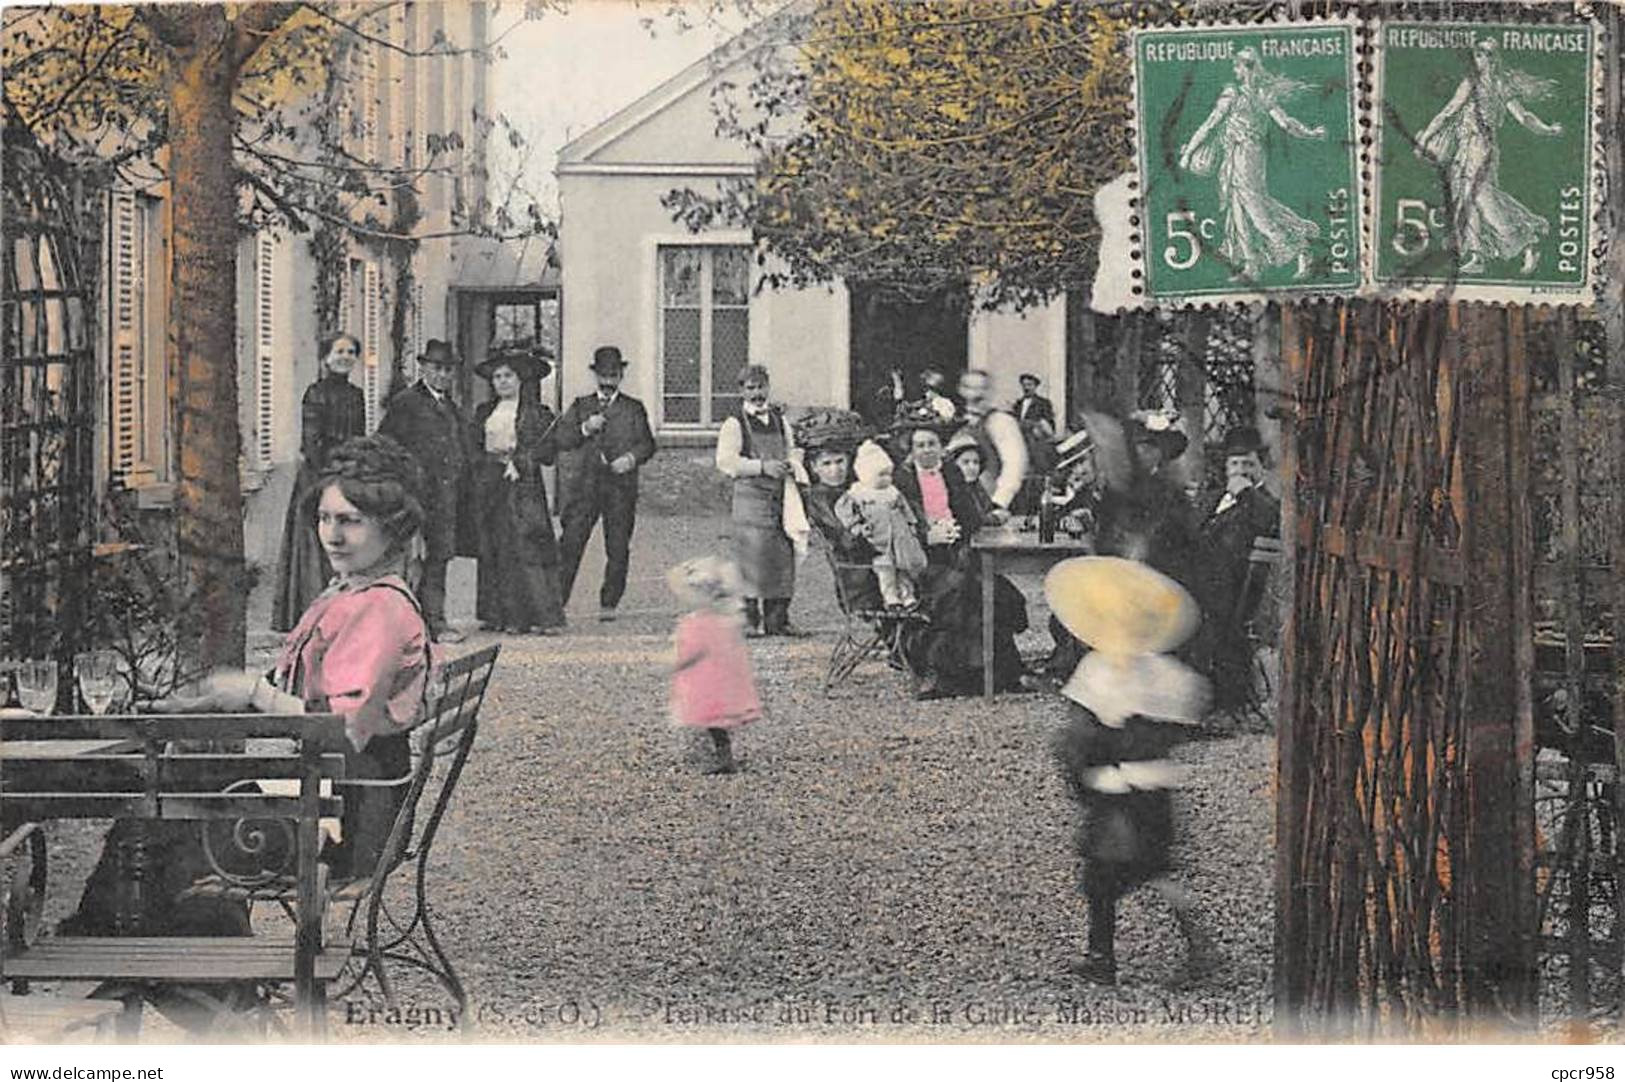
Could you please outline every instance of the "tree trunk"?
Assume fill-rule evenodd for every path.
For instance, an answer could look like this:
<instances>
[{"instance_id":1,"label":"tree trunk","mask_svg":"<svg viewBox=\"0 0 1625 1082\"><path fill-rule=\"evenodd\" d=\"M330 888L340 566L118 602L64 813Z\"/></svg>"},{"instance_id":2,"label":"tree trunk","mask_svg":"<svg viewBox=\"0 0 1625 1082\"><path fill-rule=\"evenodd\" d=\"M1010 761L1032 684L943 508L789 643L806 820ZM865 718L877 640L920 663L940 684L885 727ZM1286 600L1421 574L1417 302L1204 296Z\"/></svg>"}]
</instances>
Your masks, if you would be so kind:
<instances>
[{"instance_id":1,"label":"tree trunk","mask_svg":"<svg viewBox=\"0 0 1625 1082\"><path fill-rule=\"evenodd\" d=\"M195 34L187 49L176 50L169 99L172 238L170 310L171 360L169 383L175 419L177 465L175 502L182 595L189 610L181 644L188 661L208 666L244 664L247 596L245 573L236 346L237 192L232 143L236 116L232 98L237 66L230 26L220 5L201 5L186 16Z\"/></svg>"}]
</instances>

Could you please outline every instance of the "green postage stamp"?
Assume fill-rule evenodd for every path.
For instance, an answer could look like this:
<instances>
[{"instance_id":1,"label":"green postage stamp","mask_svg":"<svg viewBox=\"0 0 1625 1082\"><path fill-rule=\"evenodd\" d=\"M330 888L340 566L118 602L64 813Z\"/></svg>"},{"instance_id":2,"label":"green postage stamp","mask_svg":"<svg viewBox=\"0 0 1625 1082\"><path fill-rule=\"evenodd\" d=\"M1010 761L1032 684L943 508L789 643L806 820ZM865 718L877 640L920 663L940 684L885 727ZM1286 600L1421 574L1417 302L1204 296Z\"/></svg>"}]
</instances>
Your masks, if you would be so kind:
<instances>
[{"instance_id":1,"label":"green postage stamp","mask_svg":"<svg viewBox=\"0 0 1625 1082\"><path fill-rule=\"evenodd\" d=\"M1593 226L1591 124L1596 62L1594 28L1588 24L1538 24L1381 22L1378 26L1378 146L1374 190L1374 274L1377 286L1387 291L1436 293L1442 284L1489 300L1561 300L1560 294L1590 291Z\"/></svg>"},{"instance_id":2,"label":"green postage stamp","mask_svg":"<svg viewBox=\"0 0 1625 1082\"><path fill-rule=\"evenodd\" d=\"M1266 294L1353 294L1362 282L1355 30L1353 22L1305 21L1262 27L1151 28L1137 32L1134 39L1138 168L1141 187L1138 234L1145 300L1154 303L1196 303L1259 299Z\"/></svg>"}]
</instances>

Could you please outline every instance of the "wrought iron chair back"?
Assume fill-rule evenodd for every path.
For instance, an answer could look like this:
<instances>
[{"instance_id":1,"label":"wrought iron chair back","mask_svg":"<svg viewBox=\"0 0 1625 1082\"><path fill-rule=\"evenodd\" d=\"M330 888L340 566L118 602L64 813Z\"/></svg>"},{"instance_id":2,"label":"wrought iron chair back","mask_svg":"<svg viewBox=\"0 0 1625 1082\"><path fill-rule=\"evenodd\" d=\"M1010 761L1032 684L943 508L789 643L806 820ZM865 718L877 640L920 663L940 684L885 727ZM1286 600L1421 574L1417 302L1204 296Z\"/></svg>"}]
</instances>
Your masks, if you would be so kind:
<instances>
[{"instance_id":1,"label":"wrought iron chair back","mask_svg":"<svg viewBox=\"0 0 1625 1082\"><path fill-rule=\"evenodd\" d=\"M1275 695L1277 676L1275 659L1279 636L1281 566L1284 556L1283 542L1277 538L1261 535L1254 539L1237 615L1239 626L1233 631L1245 637L1250 647L1247 696L1243 709L1254 718L1268 723Z\"/></svg>"},{"instance_id":2,"label":"wrought iron chair back","mask_svg":"<svg viewBox=\"0 0 1625 1082\"><path fill-rule=\"evenodd\" d=\"M349 784L406 785L406 794L372 876L349 888L347 900L355 900L346 925L352 933L358 921L365 923L365 941L356 950L366 960L345 992L353 990L374 975L389 1006L397 1006L396 990L386 963L395 962L418 968L432 975L456 1001L460 1018L466 1017L466 994L435 932L427 891L427 864L432 847L476 737L479 712L501 647L494 644L441 666L428 692L425 719L413 730L414 767L407 777L387 782ZM401 870L412 876L407 912L399 917L389 908L388 883ZM427 796L430 800L427 816L420 814L420 805Z\"/></svg>"},{"instance_id":3,"label":"wrought iron chair back","mask_svg":"<svg viewBox=\"0 0 1625 1082\"><path fill-rule=\"evenodd\" d=\"M844 620L841 632L832 649L826 672L824 689L826 695L852 675L863 661L885 657L893 668L905 671L909 668L904 647L904 638L909 627L925 621L921 614L897 614L865 602L849 585L849 576L862 575L873 581L873 570L870 565L842 560L832 539L821 528L816 533L832 574L837 604Z\"/></svg>"}]
</instances>

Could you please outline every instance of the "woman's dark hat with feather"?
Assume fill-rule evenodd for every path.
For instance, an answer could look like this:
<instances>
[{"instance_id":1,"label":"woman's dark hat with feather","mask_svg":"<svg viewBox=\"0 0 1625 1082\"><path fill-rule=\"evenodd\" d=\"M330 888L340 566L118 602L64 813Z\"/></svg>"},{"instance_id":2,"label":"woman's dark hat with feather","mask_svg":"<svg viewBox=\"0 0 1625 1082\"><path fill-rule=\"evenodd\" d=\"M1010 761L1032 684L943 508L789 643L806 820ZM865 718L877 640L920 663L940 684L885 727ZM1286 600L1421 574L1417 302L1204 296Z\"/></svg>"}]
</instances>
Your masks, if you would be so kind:
<instances>
[{"instance_id":1,"label":"woman's dark hat with feather","mask_svg":"<svg viewBox=\"0 0 1625 1082\"><path fill-rule=\"evenodd\" d=\"M794 421L792 427L797 446L802 448L810 455L825 450L839 450L849 454L871 434L869 428L860 415L852 411L837 409L821 409L812 412Z\"/></svg>"}]
</instances>

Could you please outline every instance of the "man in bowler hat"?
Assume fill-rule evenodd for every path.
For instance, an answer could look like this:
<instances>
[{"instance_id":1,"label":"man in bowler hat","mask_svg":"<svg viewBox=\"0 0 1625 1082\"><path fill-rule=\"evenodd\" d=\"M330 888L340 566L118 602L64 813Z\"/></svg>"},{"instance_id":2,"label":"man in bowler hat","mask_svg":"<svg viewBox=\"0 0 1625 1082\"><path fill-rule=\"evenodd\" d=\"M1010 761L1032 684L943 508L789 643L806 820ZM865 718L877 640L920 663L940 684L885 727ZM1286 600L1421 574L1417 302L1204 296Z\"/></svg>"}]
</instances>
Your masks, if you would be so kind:
<instances>
[{"instance_id":1,"label":"man in bowler hat","mask_svg":"<svg viewBox=\"0 0 1625 1082\"><path fill-rule=\"evenodd\" d=\"M436 638L444 642L461 642L464 634L447 625L445 611L447 566L457 550L459 505L471 461L467 418L451 396L458 364L449 343L430 338L419 360L420 380L391 398L377 432L395 439L418 459L424 474L424 566L416 587L419 603Z\"/></svg>"},{"instance_id":2,"label":"man in bowler hat","mask_svg":"<svg viewBox=\"0 0 1625 1082\"><path fill-rule=\"evenodd\" d=\"M1280 537L1281 503L1263 485L1265 447L1258 431L1250 426L1233 429L1224 441L1225 489L1203 521L1201 529L1205 560L1204 606L1208 620L1198 643L1206 648L1216 710L1232 710L1245 704L1250 688L1250 646L1243 631L1260 606L1263 582L1248 572L1255 539Z\"/></svg>"},{"instance_id":3,"label":"man in bowler hat","mask_svg":"<svg viewBox=\"0 0 1625 1082\"><path fill-rule=\"evenodd\" d=\"M643 404L619 390L626 365L618 348L604 345L595 350L591 369L596 376L597 390L572 401L558 422L557 443L574 461L564 475L560 501L562 530L560 584L564 602L568 604L585 546L599 517L603 518L607 565L600 591L600 620L613 620L627 582L630 540L635 523L639 468L654 456L656 445Z\"/></svg>"},{"instance_id":4,"label":"man in bowler hat","mask_svg":"<svg viewBox=\"0 0 1625 1082\"><path fill-rule=\"evenodd\" d=\"M1009 410L1024 428L1037 428L1040 424L1048 427L1046 438L1054 436L1056 431L1054 407L1049 399L1038 394L1041 378L1030 372L1023 372L1018 379L1023 392Z\"/></svg>"}]
</instances>

